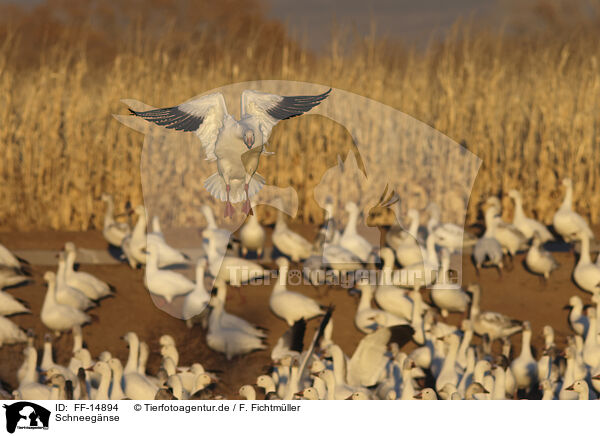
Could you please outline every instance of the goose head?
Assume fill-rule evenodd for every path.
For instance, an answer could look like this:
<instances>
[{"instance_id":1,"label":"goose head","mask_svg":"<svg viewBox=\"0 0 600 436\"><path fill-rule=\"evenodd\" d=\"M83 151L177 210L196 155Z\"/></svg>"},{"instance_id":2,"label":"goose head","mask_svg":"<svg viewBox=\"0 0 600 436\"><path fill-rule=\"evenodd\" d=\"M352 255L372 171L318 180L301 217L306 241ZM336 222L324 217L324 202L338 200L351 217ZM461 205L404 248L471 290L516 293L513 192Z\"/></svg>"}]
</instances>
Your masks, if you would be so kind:
<instances>
[{"instance_id":1,"label":"goose head","mask_svg":"<svg viewBox=\"0 0 600 436\"><path fill-rule=\"evenodd\" d=\"M139 339L136 333L132 332L128 332L121 338L129 344L133 343L131 342L135 342L139 343Z\"/></svg>"},{"instance_id":2,"label":"goose head","mask_svg":"<svg viewBox=\"0 0 600 436\"><path fill-rule=\"evenodd\" d=\"M481 383L477 382L472 382L467 389L465 394L465 398L468 400L473 399L474 394L481 394L479 393L489 394L490 392L485 389L485 388Z\"/></svg>"},{"instance_id":3,"label":"goose head","mask_svg":"<svg viewBox=\"0 0 600 436\"><path fill-rule=\"evenodd\" d=\"M102 193L101 196L101 200L104 202L109 202L113 201L113 196L107 193Z\"/></svg>"},{"instance_id":4,"label":"goose head","mask_svg":"<svg viewBox=\"0 0 600 436\"><path fill-rule=\"evenodd\" d=\"M290 263L288 259L284 257L281 257L277 258L275 263L276 263L279 269L285 268L289 268Z\"/></svg>"},{"instance_id":5,"label":"goose head","mask_svg":"<svg viewBox=\"0 0 600 436\"><path fill-rule=\"evenodd\" d=\"M387 247L384 247L380 249L380 256L386 265L392 266L394 265L395 255L391 248Z\"/></svg>"},{"instance_id":6,"label":"goose head","mask_svg":"<svg viewBox=\"0 0 600 436\"><path fill-rule=\"evenodd\" d=\"M484 204L488 207L495 207L499 212L501 209L501 202L499 198L495 196L491 196L487 198Z\"/></svg>"},{"instance_id":7,"label":"goose head","mask_svg":"<svg viewBox=\"0 0 600 436\"><path fill-rule=\"evenodd\" d=\"M309 387L301 391L294 394L296 395L307 400L319 400L319 398L318 393L316 389L312 387Z\"/></svg>"},{"instance_id":8,"label":"goose head","mask_svg":"<svg viewBox=\"0 0 600 436\"><path fill-rule=\"evenodd\" d=\"M165 346L170 345L175 347L175 341L173 337L171 335L165 334L166 335L162 335L159 340L159 344L162 346Z\"/></svg>"},{"instance_id":9,"label":"goose head","mask_svg":"<svg viewBox=\"0 0 600 436\"><path fill-rule=\"evenodd\" d=\"M111 373L111 369L107 362L99 361L95 363L93 367L88 369L89 371L90 369L94 372L104 377L110 377Z\"/></svg>"},{"instance_id":10,"label":"goose head","mask_svg":"<svg viewBox=\"0 0 600 436\"><path fill-rule=\"evenodd\" d=\"M253 130L248 128L246 128L242 133L242 138L244 143L248 149L252 148L255 142L255 135Z\"/></svg>"},{"instance_id":11,"label":"goose head","mask_svg":"<svg viewBox=\"0 0 600 436\"><path fill-rule=\"evenodd\" d=\"M274 390L275 385L273 380L271 376L264 374L261 375L257 377L256 386L264 389L266 393L268 391Z\"/></svg>"},{"instance_id":12,"label":"goose head","mask_svg":"<svg viewBox=\"0 0 600 436\"><path fill-rule=\"evenodd\" d=\"M516 201L520 200L521 198L521 194L515 189L511 189L510 191L509 189L508 195L510 198Z\"/></svg>"},{"instance_id":13,"label":"goose head","mask_svg":"<svg viewBox=\"0 0 600 436\"><path fill-rule=\"evenodd\" d=\"M317 375L324 371L326 369L325 365L322 361L317 359L312 362L310 369L311 374L313 375Z\"/></svg>"},{"instance_id":14,"label":"goose head","mask_svg":"<svg viewBox=\"0 0 600 436\"><path fill-rule=\"evenodd\" d=\"M111 358L106 361L108 362L106 362L113 372L118 373L122 373L123 369L122 363L121 362L118 358L112 357Z\"/></svg>"},{"instance_id":15,"label":"goose head","mask_svg":"<svg viewBox=\"0 0 600 436\"><path fill-rule=\"evenodd\" d=\"M572 186L572 180L570 178L566 177L562 179L562 185L567 188L573 187Z\"/></svg>"},{"instance_id":16,"label":"goose head","mask_svg":"<svg viewBox=\"0 0 600 436\"><path fill-rule=\"evenodd\" d=\"M365 393L361 391L357 391L359 392L355 392L345 399L348 400L367 400L369 399Z\"/></svg>"},{"instance_id":17,"label":"goose head","mask_svg":"<svg viewBox=\"0 0 600 436\"><path fill-rule=\"evenodd\" d=\"M587 393L589 389L589 388L586 381L584 380L576 380L575 382L566 388L565 389L570 391L574 391L580 393Z\"/></svg>"},{"instance_id":18,"label":"goose head","mask_svg":"<svg viewBox=\"0 0 600 436\"><path fill-rule=\"evenodd\" d=\"M65 243L65 244L64 248L67 253L75 252L76 251L76 247L74 243L69 241L70 242Z\"/></svg>"},{"instance_id":19,"label":"goose head","mask_svg":"<svg viewBox=\"0 0 600 436\"><path fill-rule=\"evenodd\" d=\"M359 209L356 203L349 201L351 202L347 202L345 206L345 211L350 214L354 214L358 213Z\"/></svg>"},{"instance_id":20,"label":"goose head","mask_svg":"<svg viewBox=\"0 0 600 436\"><path fill-rule=\"evenodd\" d=\"M410 208L407 212L407 214L408 218L412 221L417 221L421 218L420 217L419 211L413 208Z\"/></svg>"},{"instance_id":21,"label":"goose head","mask_svg":"<svg viewBox=\"0 0 600 436\"><path fill-rule=\"evenodd\" d=\"M108 362L112 357L111 353L110 352L105 350L99 354L98 359L100 361Z\"/></svg>"},{"instance_id":22,"label":"goose head","mask_svg":"<svg viewBox=\"0 0 600 436\"><path fill-rule=\"evenodd\" d=\"M577 296L571 296L569 300L569 304L563 307L563 309L572 309L577 308L575 309L580 309L584 306L583 305L581 298Z\"/></svg>"}]
</instances>

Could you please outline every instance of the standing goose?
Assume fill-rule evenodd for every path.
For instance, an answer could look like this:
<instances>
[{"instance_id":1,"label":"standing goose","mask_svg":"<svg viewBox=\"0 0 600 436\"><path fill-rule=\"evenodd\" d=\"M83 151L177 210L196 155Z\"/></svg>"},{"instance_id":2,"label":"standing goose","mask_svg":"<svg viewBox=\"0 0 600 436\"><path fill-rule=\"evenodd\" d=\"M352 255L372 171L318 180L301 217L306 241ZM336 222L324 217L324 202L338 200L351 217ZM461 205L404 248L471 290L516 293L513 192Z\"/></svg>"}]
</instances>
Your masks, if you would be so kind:
<instances>
[{"instance_id":1,"label":"standing goose","mask_svg":"<svg viewBox=\"0 0 600 436\"><path fill-rule=\"evenodd\" d=\"M505 222L500 215L501 211L501 203L498 197L492 196L487 199L485 203L487 207L492 207L496 208L498 215L494 217L495 225L495 237L501 245L505 253L509 254L512 259L519 251L527 249L528 245L528 239L520 230L511 223Z\"/></svg>"},{"instance_id":2,"label":"standing goose","mask_svg":"<svg viewBox=\"0 0 600 436\"><path fill-rule=\"evenodd\" d=\"M265 231L259 222L257 216L253 214L249 216L246 222L240 231L240 238L242 254L245 257L249 251L255 252L258 257L261 258L263 253L266 236Z\"/></svg>"},{"instance_id":3,"label":"standing goose","mask_svg":"<svg viewBox=\"0 0 600 436\"><path fill-rule=\"evenodd\" d=\"M193 327L193 318L204 312L210 300L210 294L206 291L204 283L204 274L207 264L206 258L200 258L197 263L196 270L196 281L193 289L185 298L182 308L182 316L185 321L188 328Z\"/></svg>"},{"instance_id":4,"label":"standing goose","mask_svg":"<svg viewBox=\"0 0 600 436\"><path fill-rule=\"evenodd\" d=\"M473 258L475 266L478 272L483 265L497 267L500 274L503 267L503 252L502 247L495 237L496 225L495 216L499 213L495 207L488 207L485 212L485 220L486 230L482 237L477 240L473 249Z\"/></svg>"},{"instance_id":5,"label":"standing goose","mask_svg":"<svg viewBox=\"0 0 600 436\"><path fill-rule=\"evenodd\" d=\"M534 235L535 230L539 233L542 244L543 243L554 239L552 233L547 229L545 225L535 219L529 218L525 215L523 208L522 196L517 190L513 189L509 191L509 197L512 198L515 204L513 223L517 229L523 233L527 239L531 239Z\"/></svg>"},{"instance_id":6,"label":"standing goose","mask_svg":"<svg viewBox=\"0 0 600 436\"><path fill-rule=\"evenodd\" d=\"M109 285L88 273L74 270L74 267L77 253L75 245L71 242L67 242L65 245L66 256L65 273L67 285L78 290L92 300L97 300L112 295L112 291Z\"/></svg>"},{"instance_id":7,"label":"standing goose","mask_svg":"<svg viewBox=\"0 0 600 436\"><path fill-rule=\"evenodd\" d=\"M231 234L227 229L223 229L219 228L217 224L211 207L207 205L203 205L201 209L207 223L206 229L204 227L203 233L209 238L214 240L216 247L220 250L226 250L226 249L230 242L230 238Z\"/></svg>"},{"instance_id":8,"label":"standing goose","mask_svg":"<svg viewBox=\"0 0 600 436\"><path fill-rule=\"evenodd\" d=\"M360 292L360 299L354 319L355 325L360 331L366 334L372 333L380 327L389 327L397 325L404 325L409 324L407 320L382 310L372 308L373 290L373 286L365 281L357 282L357 287ZM354 289L348 292L356 292Z\"/></svg>"},{"instance_id":9,"label":"standing goose","mask_svg":"<svg viewBox=\"0 0 600 436\"><path fill-rule=\"evenodd\" d=\"M85 313L73 307L58 303L56 299L56 276L54 272L49 271L44 274L44 278L48 284L48 288L45 296L40 315L42 323L49 329L53 331L58 335L61 332L70 330L75 326L79 326L91 322L91 317Z\"/></svg>"},{"instance_id":10,"label":"standing goose","mask_svg":"<svg viewBox=\"0 0 600 436\"><path fill-rule=\"evenodd\" d=\"M481 336L488 335L489 339L493 341L501 338L510 336L522 330L522 323L500 313L487 311L482 313L480 307L481 289L478 284L473 284L468 286L467 290L472 293L473 296L470 313L470 318L474 332Z\"/></svg>"},{"instance_id":11,"label":"standing goose","mask_svg":"<svg viewBox=\"0 0 600 436\"><path fill-rule=\"evenodd\" d=\"M415 209L408 209L408 215L411 221L410 222L409 229L402 233L403 238L390 236L392 237L388 238L386 233L386 242L394 249L397 261L400 265L405 266L412 265L423 261L423 248L419 242L418 237L418 231L420 219L419 212ZM397 245L390 245L394 243Z\"/></svg>"},{"instance_id":12,"label":"standing goose","mask_svg":"<svg viewBox=\"0 0 600 436\"><path fill-rule=\"evenodd\" d=\"M537 363L532 354L531 349L531 339L532 333L530 323L526 320L523 324L521 351L520 355L512 361L510 367L516 381L517 388L520 389L530 390L532 387L537 386Z\"/></svg>"},{"instance_id":13,"label":"standing goose","mask_svg":"<svg viewBox=\"0 0 600 436\"><path fill-rule=\"evenodd\" d=\"M208 234L205 230L203 233L203 244L208 260L208 272L216 279L218 278L234 286L239 287L243 283L259 278L268 276L269 272L264 269L261 265L255 262L231 255L226 254L217 247L215 239Z\"/></svg>"},{"instance_id":14,"label":"standing goose","mask_svg":"<svg viewBox=\"0 0 600 436\"><path fill-rule=\"evenodd\" d=\"M185 295L189 293L195 288L195 284L184 276L174 271L168 270L163 270L159 269L157 264L158 260L158 248L155 244L151 244L148 248L149 253L146 267L145 282L147 289L153 294L163 297L167 303L171 303L177 296Z\"/></svg>"},{"instance_id":15,"label":"standing goose","mask_svg":"<svg viewBox=\"0 0 600 436\"><path fill-rule=\"evenodd\" d=\"M286 223L281 207L278 212L277 219L274 231L272 235L272 242L279 252L288 257L294 262L309 258L313 251L313 245L301 235L291 230Z\"/></svg>"},{"instance_id":16,"label":"standing goose","mask_svg":"<svg viewBox=\"0 0 600 436\"><path fill-rule=\"evenodd\" d=\"M568 321L571 328L575 333L585 338L587 334L589 326L589 321L587 317L583 313L584 306L582 300L577 296L572 296L569 300L569 304L563 308L569 310Z\"/></svg>"},{"instance_id":17,"label":"standing goose","mask_svg":"<svg viewBox=\"0 0 600 436\"><path fill-rule=\"evenodd\" d=\"M581 241L581 247L580 256L573 272L573 279L578 286L585 291L594 294L600 293L600 266L596 264L592 263L590 253L590 239L585 233L581 232L577 235Z\"/></svg>"},{"instance_id":18,"label":"standing goose","mask_svg":"<svg viewBox=\"0 0 600 436\"><path fill-rule=\"evenodd\" d=\"M244 202L242 211L247 214L252 213L250 198L260 190L265 182L264 178L256 173L260 156L266 152L265 147L273 127L280 121L301 115L319 104L328 97L331 89L322 94L311 96L282 96L249 90L243 92L241 98L241 117L238 122L228 113L224 98L220 92L199 97L173 107L137 112L130 109L131 113L165 128L193 132L198 136L202 144L207 160L216 161L218 171L207 179L204 185L213 197L225 202L225 217L232 217L234 212L232 203Z\"/></svg>"},{"instance_id":19,"label":"standing goose","mask_svg":"<svg viewBox=\"0 0 600 436\"><path fill-rule=\"evenodd\" d=\"M450 264L450 254L447 249L443 249L441 255L442 258L440 276L442 280L438 279L438 283L431 289L431 299L436 306L441 309L441 313L444 318L448 316L449 312L466 312L471 301L470 296L462 289L456 285L451 287L448 282L449 277L448 275Z\"/></svg>"},{"instance_id":20,"label":"standing goose","mask_svg":"<svg viewBox=\"0 0 600 436\"><path fill-rule=\"evenodd\" d=\"M527 268L533 273L541 275L547 280L549 279L550 275L559 265L550 252L541 247L541 238L538 232L536 230L534 233L532 244L526 256L525 261Z\"/></svg>"},{"instance_id":21,"label":"standing goose","mask_svg":"<svg viewBox=\"0 0 600 436\"><path fill-rule=\"evenodd\" d=\"M361 212L355 202L348 202L344 208L349 215L348 221L340 239L339 244L344 248L356 255L363 263L367 262L373 250L373 246L363 237L357 232L357 224L358 218Z\"/></svg>"},{"instance_id":22,"label":"standing goose","mask_svg":"<svg viewBox=\"0 0 600 436\"><path fill-rule=\"evenodd\" d=\"M585 234L589 239L593 239L594 235L587 222L584 218L572 209L573 195L573 185L570 178L566 178L561 182L565 188L565 196L562 204L553 217L553 226L557 233L559 233L566 242L571 242L577 239L579 233Z\"/></svg>"},{"instance_id":23,"label":"standing goose","mask_svg":"<svg viewBox=\"0 0 600 436\"><path fill-rule=\"evenodd\" d=\"M109 194L103 193L101 198L106 204L106 210L104 218L102 234L109 244L117 247L121 247L124 239L131 234L131 229L128 223L124 222L116 222L114 214L114 202L113 197Z\"/></svg>"},{"instance_id":24,"label":"standing goose","mask_svg":"<svg viewBox=\"0 0 600 436\"><path fill-rule=\"evenodd\" d=\"M412 288L416 286L422 287L426 287L430 286L434 283L439 271L439 261L436 249L436 239L435 235L431 234L427 236L426 245L426 251L423 255L423 262L407 266L399 270L394 271L392 283L397 286Z\"/></svg>"},{"instance_id":25,"label":"standing goose","mask_svg":"<svg viewBox=\"0 0 600 436\"><path fill-rule=\"evenodd\" d=\"M473 246L476 242L476 238L469 233L465 232L463 228L453 223L440 223L441 213L439 206L434 203L430 203L427 208L430 215L430 218L427 224L427 227L429 235L434 235L437 244L448 249L452 253L460 251L464 247Z\"/></svg>"},{"instance_id":26,"label":"standing goose","mask_svg":"<svg viewBox=\"0 0 600 436\"><path fill-rule=\"evenodd\" d=\"M459 375L457 372L457 368L456 361L460 340L456 334L451 334L449 340L449 350L436 381L436 385L435 386L438 392L447 384L457 387L459 383Z\"/></svg>"},{"instance_id":27,"label":"standing goose","mask_svg":"<svg viewBox=\"0 0 600 436\"><path fill-rule=\"evenodd\" d=\"M275 261L279 267L279 277L273 288L269 301L269 306L273 313L284 320L291 326L297 321L301 319L307 320L326 313L321 306L312 299L301 294L287 289L287 277L289 269L289 262L286 258L282 257Z\"/></svg>"},{"instance_id":28,"label":"standing goose","mask_svg":"<svg viewBox=\"0 0 600 436\"><path fill-rule=\"evenodd\" d=\"M170 246L166 241L163 233L161 229L160 222L158 216L154 216L152 219L152 232L148 233L146 245L156 244L158 248L158 264L161 268L173 265L185 264L190 260L189 256ZM145 215L145 209L144 211L144 217Z\"/></svg>"},{"instance_id":29,"label":"standing goose","mask_svg":"<svg viewBox=\"0 0 600 436\"><path fill-rule=\"evenodd\" d=\"M78 290L68 285L67 281L65 252L61 252L59 255L59 263L56 275L56 299L58 303L70 306L83 311L90 309L96 306L96 304L84 294Z\"/></svg>"},{"instance_id":30,"label":"standing goose","mask_svg":"<svg viewBox=\"0 0 600 436\"><path fill-rule=\"evenodd\" d=\"M124 375L123 377L124 393L130 399L139 401L144 400L150 400L154 399L158 388L145 376L138 372L139 342L138 336L132 332L128 332L122 338L128 343L129 351L129 356L125 367L123 371Z\"/></svg>"}]
</instances>

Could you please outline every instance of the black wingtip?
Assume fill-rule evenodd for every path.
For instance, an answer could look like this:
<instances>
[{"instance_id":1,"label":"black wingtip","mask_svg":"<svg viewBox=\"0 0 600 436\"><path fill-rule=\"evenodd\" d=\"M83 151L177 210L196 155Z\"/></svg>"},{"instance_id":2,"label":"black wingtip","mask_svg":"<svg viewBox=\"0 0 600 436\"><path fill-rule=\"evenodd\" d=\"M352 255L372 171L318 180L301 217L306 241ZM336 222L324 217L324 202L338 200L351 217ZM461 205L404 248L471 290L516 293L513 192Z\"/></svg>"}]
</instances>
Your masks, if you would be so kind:
<instances>
[{"instance_id":1,"label":"black wingtip","mask_svg":"<svg viewBox=\"0 0 600 436\"><path fill-rule=\"evenodd\" d=\"M138 113L130 108L128 109L131 115L139 116L138 115Z\"/></svg>"}]
</instances>

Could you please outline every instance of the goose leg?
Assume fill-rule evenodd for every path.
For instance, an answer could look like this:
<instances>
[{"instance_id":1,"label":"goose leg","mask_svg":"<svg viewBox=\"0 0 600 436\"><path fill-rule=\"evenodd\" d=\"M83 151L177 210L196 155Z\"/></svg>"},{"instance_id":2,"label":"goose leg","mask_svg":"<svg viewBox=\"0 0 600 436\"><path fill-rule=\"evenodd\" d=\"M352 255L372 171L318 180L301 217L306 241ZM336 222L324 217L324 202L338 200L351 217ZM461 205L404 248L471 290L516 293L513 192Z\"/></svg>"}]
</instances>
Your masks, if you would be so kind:
<instances>
[{"instance_id":1,"label":"goose leg","mask_svg":"<svg viewBox=\"0 0 600 436\"><path fill-rule=\"evenodd\" d=\"M253 215L253 211L251 205L248 194L249 184L245 182L244 188L246 196L246 199L242 208L243 213L244 213L248 215Z\"/></svg>"},{"instance_id":2,"label":"goose leg","mask_svg":"<svg viewBox=\"0 0 600 436\"><path fill-rule=\"evenodd\" d=\"M226 201L224 217L227 218L232 217L234 213L234 210L232 205L230 201L230 186L228 183L226 186L227 199Z\"/></svg>"}]
</instances>

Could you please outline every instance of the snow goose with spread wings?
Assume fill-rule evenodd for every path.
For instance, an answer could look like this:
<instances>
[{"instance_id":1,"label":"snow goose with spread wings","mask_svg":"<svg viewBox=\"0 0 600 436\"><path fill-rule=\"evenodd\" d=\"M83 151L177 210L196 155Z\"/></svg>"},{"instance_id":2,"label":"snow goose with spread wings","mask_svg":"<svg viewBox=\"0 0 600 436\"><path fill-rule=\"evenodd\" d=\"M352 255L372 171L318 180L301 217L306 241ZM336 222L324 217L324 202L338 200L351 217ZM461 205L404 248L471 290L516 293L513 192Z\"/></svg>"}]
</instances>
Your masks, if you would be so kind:
<instances>
[{"instance_id":1,"label":"snow goose with spread wings","mask_svg":"<svg viewBox=\"0 0 600 436\"><path fill-rule=\"evenodd\" d=\"M239 121L234 119L228 112L223 95L219 92L198 97L176 106L144 111L130 110L132 114L165 128L195 133L201 141L207 160L217 162L218 171L206 180L204 186L215 198L226 202L225 217L234 216L232 203L245 202L242 209L244 213L251 213L252 209L249 199L261 189L265 182L264 178L256 173L259 162L260 155L266 152L265 147L273 127L280 121L304 114L327 98L332 89L321 94L310 96L283 96L246 89L241 96L241 116Z\"/></svg>"}]
</instances>

